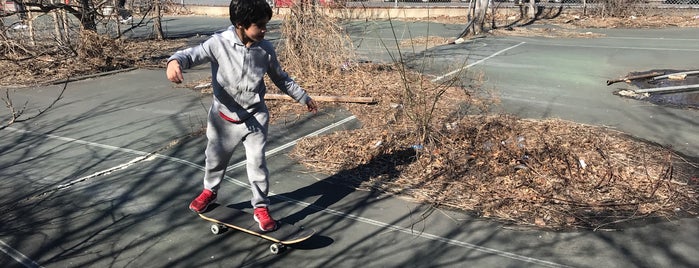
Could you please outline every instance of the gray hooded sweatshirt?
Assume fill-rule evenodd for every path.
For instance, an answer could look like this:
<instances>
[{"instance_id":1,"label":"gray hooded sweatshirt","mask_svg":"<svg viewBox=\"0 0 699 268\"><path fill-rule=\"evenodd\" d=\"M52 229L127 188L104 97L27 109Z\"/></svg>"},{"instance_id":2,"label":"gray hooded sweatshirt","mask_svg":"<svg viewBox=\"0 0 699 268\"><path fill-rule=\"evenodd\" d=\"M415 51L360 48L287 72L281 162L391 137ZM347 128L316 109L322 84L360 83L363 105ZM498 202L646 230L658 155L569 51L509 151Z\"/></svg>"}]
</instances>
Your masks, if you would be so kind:
<instances>
[{"instance_id":1,"label":"gray hooded sweatshirt","mask_svg":"<svg viewBox=\"0 0 699 268\"><path fill-rule=\"evenodd\" d=\"M234 26L230 26L227 30L217 33L200 45L176 52L167 61L175 60L179 62L182 69L188 69L196 65L211 62L212 82L214 99L212 107L231 119L238 121L244 121L257 111L266 111L266 106L264 102L264 96L266 92L263 76L267 74L276 86L283 92L302 104L306 105L310 98L304 90L288 76L279 63L273 45L267 40L259 41L247 49L236 33Z\"/></svg>"}]
</instances>

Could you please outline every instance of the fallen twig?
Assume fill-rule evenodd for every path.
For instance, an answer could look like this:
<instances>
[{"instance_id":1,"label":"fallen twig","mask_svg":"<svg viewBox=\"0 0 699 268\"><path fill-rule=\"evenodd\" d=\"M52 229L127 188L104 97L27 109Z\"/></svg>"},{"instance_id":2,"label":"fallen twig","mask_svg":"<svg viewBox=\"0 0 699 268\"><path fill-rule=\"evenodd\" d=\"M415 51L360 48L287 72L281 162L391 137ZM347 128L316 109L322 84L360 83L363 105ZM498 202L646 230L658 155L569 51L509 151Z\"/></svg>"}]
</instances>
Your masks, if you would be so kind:
<instances>
[{"instance_id":1,"label":"fallen twig","mask_svg":"<svg viewBox=\"0 0 699 268\"><path fill-rule=\"evenodd\" d=\"M360 97L338 96L313 96L312 99L316 101L327 102L335 102L354 103L358 103L373 104L377 102L374 98L370 97ZM290 96L281 94L266 94L264 98L267 100L294 100Z\"/></svg>"},{"instance_id":2,"label":"fallen twig","mask_svg":"<svg viewBox=\"0 0 699 268\"><path fill-rule=\"evenodd\" d=\"M62 99L67 87L68 83L70 79L68 78L64 83L63 87L58 96L46 107L40 110L35 114L27 118L19 119L24 113L29 101L26 101L24 105L20 110L16 110L12 101L8 89L5 93L6 97L2 98L10 112L11 116L10 120L3 125L0 125L0 130L6 128L15 123L19 122L23 122L40 116L53 107L58 101Z\"/></svg>"}]
</instances>

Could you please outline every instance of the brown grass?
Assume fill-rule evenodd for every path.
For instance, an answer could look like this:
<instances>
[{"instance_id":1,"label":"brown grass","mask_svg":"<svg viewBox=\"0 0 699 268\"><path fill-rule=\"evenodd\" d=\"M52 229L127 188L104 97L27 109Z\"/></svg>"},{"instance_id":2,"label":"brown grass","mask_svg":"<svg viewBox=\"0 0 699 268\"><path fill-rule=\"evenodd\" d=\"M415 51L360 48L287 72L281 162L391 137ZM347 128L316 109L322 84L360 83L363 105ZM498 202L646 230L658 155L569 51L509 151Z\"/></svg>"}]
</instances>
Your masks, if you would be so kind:
<instances>
[{"instance_id":1,"label":"brown grass","mask_svg":"<svg viewBox=\"0 0 699 268\"><path fill-rule=\"evenodd\" d=\"M610 129L554 119L546 120L529 120L507 115L463 115L457 111L471 106L476 112L489 102L472 97L479 95L478 89L462 87L456 84L436 84L412 71L406 71L399 65L361 64L348 70L321 77L306 76L304 70L290 68L290 72L298 75L308 91L315 95L336 94L371 97L379 100L376 105L342 104L343 108L350 110L362 122L362 128L301 140L291 153L292 157L309 168L329 175L327 181L362 190L382 191L420 202L472 212L481 216L516 225L553 229L588 228L618 228L624 223L647 218L671 218L683 213L695 213L697 207L696 182L691 181L697 170L697 163L691 163L667 149ZM419 37L399 44L403 46L439 44L447 40L430 37ZM415 120L415 115L426 111L432 97L436 112L426 121ZM426 139L417 135L421 123L428 124L430 138ZM425 95L427 101L412 103L406 97L411 94ZM547 35L551 30L529 30L522 34ZM280 110L281 103L273 103L273 110ZM319 51L329 51L325 47L313 45ZM435 93L443 90L445 94L435 98ZM570 36L580 35L571 31L563 34Z\"/></svg>"}]
</instances>

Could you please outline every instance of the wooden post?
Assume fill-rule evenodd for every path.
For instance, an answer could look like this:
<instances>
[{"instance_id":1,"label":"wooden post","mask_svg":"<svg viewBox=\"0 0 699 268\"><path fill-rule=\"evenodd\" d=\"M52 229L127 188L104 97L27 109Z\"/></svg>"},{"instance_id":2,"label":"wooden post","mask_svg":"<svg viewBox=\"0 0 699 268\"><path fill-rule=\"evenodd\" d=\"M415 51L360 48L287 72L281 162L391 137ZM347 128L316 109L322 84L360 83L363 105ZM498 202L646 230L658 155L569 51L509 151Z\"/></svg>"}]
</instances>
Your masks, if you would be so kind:
<instances>
[{"instance_id":1,"label":"wooden post","mask_svg":"<svg viewBox=\"0 0 699 268\"><path fill-rule=\"evenodd\" d=\"M619 79L615 79L607 80L607 84L608 86L615 83L620 82L629 81L639 79L648 78L652 78L664 74L660 72L652 72L652 73L637 75L631 76L627 76Z\"/></svg>"},{"instance_id":2,"label":"wooden post","mask_svg":"<svg viewBox=\"0 0 699 268\"><path fill-rule=\"evenodd\" d=\"M692 85L673 86L667 87L653 88L634 90L634 93L640 94L641 93L656 93L660 94L665 93L670 93L683 92L699 90L699 84L694 84Z\"/></svg>"}]
</instances>

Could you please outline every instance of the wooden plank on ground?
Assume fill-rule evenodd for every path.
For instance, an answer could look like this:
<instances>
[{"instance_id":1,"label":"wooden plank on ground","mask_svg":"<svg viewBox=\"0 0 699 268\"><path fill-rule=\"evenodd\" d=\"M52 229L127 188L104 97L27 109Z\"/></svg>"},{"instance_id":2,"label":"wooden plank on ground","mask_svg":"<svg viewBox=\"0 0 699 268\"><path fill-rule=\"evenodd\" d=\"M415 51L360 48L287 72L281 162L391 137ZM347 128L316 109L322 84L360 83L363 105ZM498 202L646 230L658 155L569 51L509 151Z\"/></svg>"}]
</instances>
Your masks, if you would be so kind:
<instances>
[{"instance_id":1,"label":"wooden plank on ground","mask_svg":"<svg viewBox=\"0 0 699 268\"><path fill-rule=\"evenodd\" d=\"M370 97L361 97L339 96L311 96L313 100L323 102L334 102L355 103L359 103L372 104L378 102L374 98ZM290 96L282 94L266 94L264 98L267 100L294 100Z\"/></svg>"}]
</instances>

